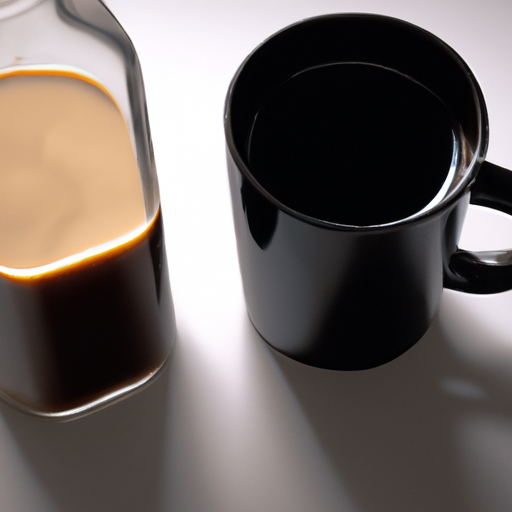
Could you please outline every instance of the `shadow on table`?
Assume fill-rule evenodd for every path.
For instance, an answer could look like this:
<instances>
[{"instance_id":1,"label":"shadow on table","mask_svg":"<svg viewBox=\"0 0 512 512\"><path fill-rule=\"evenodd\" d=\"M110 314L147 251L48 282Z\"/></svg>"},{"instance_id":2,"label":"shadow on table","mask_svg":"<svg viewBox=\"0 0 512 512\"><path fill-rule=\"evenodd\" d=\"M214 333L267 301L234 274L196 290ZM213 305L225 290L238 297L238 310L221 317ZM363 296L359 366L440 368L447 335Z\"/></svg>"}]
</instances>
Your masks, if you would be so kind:
<instances>
[{"instance_id":1,"label":"shadow on table","mask_svg":"<svg viewBox=\"0 0 512 512\"><path fill-rule=\"evenodd\" d=\"M396 360L381 367L361 372L338 372L316 369L295 362L268 348L296 397L312 430L355 509L366 512L447 511L495 511L508 510L512 497L508 475L512 474L512 332L509 346L502 347L502 356L484 361L469 350L464 352L465 335L469 344L484 333L486 327L457 309L456 297L450 295L424 338L408 352ZM456 315L458 325L452 325Z\"/></svg>"},{"instance_id":2,"label":"shadow on table","mask_svg":"<svg viewBox=\"0 0 512 512\"><path fill-rule=\"evenodd\" d=\"M38 481L48 493L56 511L88 512L93 511L153 512L158 510L161 497L163 444L167 421L167 412L166 408L172 359L157 380L136 395L86 417L65 423L46 421L24 415L4 404L0 404L0 412Z\"/></svg>"}]
</instances>

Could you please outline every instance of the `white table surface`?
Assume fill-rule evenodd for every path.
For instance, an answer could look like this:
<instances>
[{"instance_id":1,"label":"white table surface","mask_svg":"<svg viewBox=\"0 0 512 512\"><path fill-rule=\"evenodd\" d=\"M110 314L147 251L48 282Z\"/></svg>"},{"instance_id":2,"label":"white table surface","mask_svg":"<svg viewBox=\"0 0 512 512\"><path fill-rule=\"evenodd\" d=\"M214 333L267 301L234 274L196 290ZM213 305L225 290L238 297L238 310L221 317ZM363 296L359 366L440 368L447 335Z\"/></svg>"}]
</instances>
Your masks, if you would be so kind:
<instances>
[{"instance_id":1,"label":"white table surface","mask_svg":"<svg viewBox=\"0 0 512 512\"><path fill-rule=\"evenodd\" d=\"M477 75L488 103L491 130L490 161L512 169L512 1L501 0L108 0L108 5L133 39L141 60L161 189L172 288L179 334L169 367L160 379L138 395L83 419L61 424L42 422L0 404L0 512L474 512L504 512L512 509L512 292L480 297L445 291L437 318L424 338L402 357L378 369L352 373L326 371L304 366L276 353L259 338L247 319L238 267L228 191L222 118L224 97L231 78L241 61L257 44L277 30L304 17L333 12L374 12L398 17L424 27L445 40L462 55ZM512 247L512 218L472 207L460 245L469 249Z\"/></svg>"}]
</instances>

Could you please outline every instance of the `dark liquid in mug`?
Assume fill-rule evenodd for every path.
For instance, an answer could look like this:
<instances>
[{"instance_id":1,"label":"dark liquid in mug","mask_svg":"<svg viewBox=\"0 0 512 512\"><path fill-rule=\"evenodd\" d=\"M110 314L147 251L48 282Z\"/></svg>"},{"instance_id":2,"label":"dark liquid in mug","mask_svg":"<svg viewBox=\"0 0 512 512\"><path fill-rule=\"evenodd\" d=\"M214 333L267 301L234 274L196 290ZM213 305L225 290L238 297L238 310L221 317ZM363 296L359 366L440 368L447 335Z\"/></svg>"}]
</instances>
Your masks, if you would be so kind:
<instances>
[{"instance_id":1,"label":"dark liquid in mug","mask_svg":"<svg viewBox=\"0 0 512 512\"><path fill-rule=\"evenodd\" d=\"M398 72L374 65L354 63L344 63L311 68L289 79L273 92L257 113L248 142L248 159L251 172L264 188L280 202L298 212L322 220L348 225L364 226L384 224L406 218L422 210L435 198L447 179L457 147L453 122L443 103L426 88Z\"/></svg>"}]
</instances>

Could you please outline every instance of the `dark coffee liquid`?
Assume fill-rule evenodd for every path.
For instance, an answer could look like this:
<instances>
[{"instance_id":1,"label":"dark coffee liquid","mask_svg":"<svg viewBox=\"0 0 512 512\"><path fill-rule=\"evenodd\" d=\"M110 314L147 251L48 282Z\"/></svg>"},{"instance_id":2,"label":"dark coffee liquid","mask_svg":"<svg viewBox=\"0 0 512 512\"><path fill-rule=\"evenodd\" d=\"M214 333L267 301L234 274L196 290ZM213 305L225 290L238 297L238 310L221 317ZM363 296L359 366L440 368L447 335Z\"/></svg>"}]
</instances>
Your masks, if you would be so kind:
<instances>
[{"instance_id":1,"label":"dark coffee liquid","mask_svg":"<svg viewBox=\"0 0 512 512\"><path fill-rule=\"evenodd\" d=\"M159 213L150 228L134 240L124 245L65 268L28 278L0 275L0 374L2 391L19 403L31 409L44 412L65 411L89 403L108 392L118 390L149 376L158 369L169 353L174 329L172 309L163 239L162 221Z\"/></svg>"},{"instance_id":2,"label":"dark coffee liquid","mask_svg":"<svg viewBox=\"0 0 512 512\"><path fill-rule=\"evenodd\" d=\"M406 218L422 210L435 198L447 180L457 148L452 119L442 102L423 86L397 72L374 65L354 63L345 63L312 68L292 77L273 92L257 113L248 142L248 161L251 172L264 188L280 202L298 212L319 219L341 224L363 226L383 224Z\"/></svg>"},{"instance_id":3,"label":"dark coffee liquid","mask_svg":"<svg viewBox=\"0 0 512 512\"><path fill-rule=\"evenodd\" d=\"M146 382L165 361L174 338L174 321L167 273L160 212L148 226L142 183L127 124L121 111L109 91L89 77L61 70L20 70L0 74L0 112L4 122L0 132L0 355L0 392L20 406L39 414L61 413L71 415L76 408L91 409L97 401L104 402Z\"/></svg>"}]
</instances>

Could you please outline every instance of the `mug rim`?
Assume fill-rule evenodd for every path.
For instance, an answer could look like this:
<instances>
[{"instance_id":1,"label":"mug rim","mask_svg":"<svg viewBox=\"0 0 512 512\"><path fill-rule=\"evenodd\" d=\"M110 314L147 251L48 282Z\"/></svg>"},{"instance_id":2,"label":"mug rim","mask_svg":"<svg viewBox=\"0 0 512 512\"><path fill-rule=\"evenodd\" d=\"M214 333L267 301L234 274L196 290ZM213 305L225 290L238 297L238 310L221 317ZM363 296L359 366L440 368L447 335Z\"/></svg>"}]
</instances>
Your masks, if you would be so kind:
<instances>
[{"instance_id":1,"label":"mug rim","mask_svg":"<svg viewBox=\"0 0 512 512\"><path fill-rule=\"evenodd\" d=\"M489 139L488 116L484 96L474 74L468 65L454 49L441 39L425 29L407 21L394 17L379 14L350 12L328 14L310 17L300 20L281 29L262 41L244 60L238 68L230 83L225 101L224 114L224 127L227 146L230 154L239 170L243 175L259 193L280 210L302 221L321 227L338 230L361 231L370 231L396 227L409 224L432 217L443 212L460 199L472 185L485 158ZM260 50L279 36L298 27L336 18L368 18L397 23L409 28L421 34L439 47L450 56L451 60L465 71L465 75L473 93L476 105L478 132L478 139L471 161L462 177L452 190L447 193L443 198L429 209L423 210L405 218L386 223L371 225L357 225L345 224L312 217L290 207L280 201L264 188L252 174L237 148L233 135L233 128L231 120L232 104L233 95L239 79L247 65Z\"/></svg>"}]
</instances>

